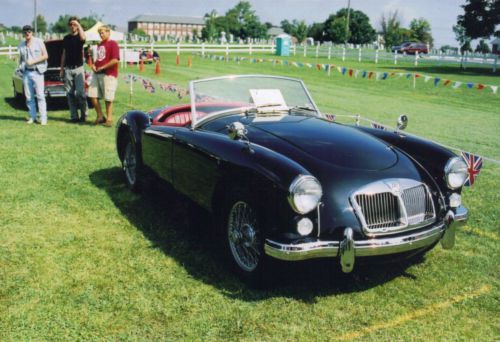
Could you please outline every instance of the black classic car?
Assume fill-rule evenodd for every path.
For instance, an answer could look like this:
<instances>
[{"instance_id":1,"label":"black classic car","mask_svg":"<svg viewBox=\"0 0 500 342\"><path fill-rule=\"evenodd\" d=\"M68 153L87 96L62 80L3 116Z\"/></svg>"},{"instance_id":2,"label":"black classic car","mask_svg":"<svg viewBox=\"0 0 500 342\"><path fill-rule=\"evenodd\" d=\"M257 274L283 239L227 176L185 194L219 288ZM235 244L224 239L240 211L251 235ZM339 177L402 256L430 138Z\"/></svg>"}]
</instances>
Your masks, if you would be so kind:
<instances>
[{"instance_id":1,"label":"black classic car","mask_svg":"<svg viewBox=\"0 0 500 342\"><path fill-rule=\"evenodd\" d=\"M191 104L169 106L148 112L132 111L125 113L118 122L116 144L128 187L138 189L146 179L165 182L219 219L217 228L238 273L249 281L259 281L270 258L292 261L316 258L337 258L344 273L352 271L356 261L384 260L421 255L441 241L443 248L453 248L456 226L467 219L468 211L461 203L461 189L468 173L464 161L442 146L402 133L406 122L402 117L397 130L390 131L337 123L328 120L318 109L302 81L283 77L256 75L239 75L192 81L190 85Z\"/></svg>"}]
</instances>

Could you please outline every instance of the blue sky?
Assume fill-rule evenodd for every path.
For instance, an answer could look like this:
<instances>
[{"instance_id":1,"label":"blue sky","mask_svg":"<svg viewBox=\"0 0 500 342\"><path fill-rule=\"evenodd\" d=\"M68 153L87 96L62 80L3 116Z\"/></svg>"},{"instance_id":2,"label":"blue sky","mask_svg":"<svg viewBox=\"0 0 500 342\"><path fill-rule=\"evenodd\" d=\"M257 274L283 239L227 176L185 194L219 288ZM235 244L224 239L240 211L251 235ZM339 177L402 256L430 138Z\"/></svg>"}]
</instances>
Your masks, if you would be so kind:
<instances>
[{"instance_id":1,"label":"blue sky","mask_svg":"<svg viewBox=\"0 0 500 342\"><path fill-rule=\"evenodd\" d=\"M239 0L90 0L36 0L38 12L43 15L49 23L54 22L60 15L69 14L84 16L94 13L104 16L104 21L126 29L128 20L140 14L176 15L185 16L202 16L214 9L220 14L224 14L228 9L234 7ZM365 12L370 18L371 24L375 29L379 29L381 15L390 11L398 10L403 26L407 27L412 19L422 17L430 22L435 43L438 47L445 44L457 45L452 27L456 22L456 17L464 11L460 6L464 4L466 0L351 0L351 8ZM295 19L304 20L307 24L324 21L329 15L348 5L346 0L250 0L252 7L262 22L270 22L278 26L281 20L286 19L291 20ZM21 26L32 21L35 0L0 0L0 23L9 26L16 25Z\"/></svg>"}]
</instances>

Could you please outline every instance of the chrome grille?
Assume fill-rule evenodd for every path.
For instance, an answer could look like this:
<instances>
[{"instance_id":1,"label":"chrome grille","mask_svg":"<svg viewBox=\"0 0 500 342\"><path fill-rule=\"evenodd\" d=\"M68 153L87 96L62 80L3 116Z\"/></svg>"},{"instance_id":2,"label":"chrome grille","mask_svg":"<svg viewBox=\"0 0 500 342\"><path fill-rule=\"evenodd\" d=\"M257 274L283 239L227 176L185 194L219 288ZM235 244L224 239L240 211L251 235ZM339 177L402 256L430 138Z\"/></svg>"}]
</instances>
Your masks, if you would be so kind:
<instances>
[{"instance_id":1,"label":"chrome grille","mask_svg":"<svg viewBox=\"0 0 500 342\"><path fill-rule=\"evenodd\" d=\"M403 200L406 209L408 221L408 225L418 224L422 222L433 218L434 215L433 204L429 195L428 197L427 191L424 185L419 186L415 187L405 190L402 195Z\"/></svg>"},{"instance_id":2,"label":"chrome grille","mask_svg":"<svg viewBox=\"0 0 500 342\"><path fill-rule=\"evenodd\" d=\"M366 223L370 229L377 228L386 228L401 225L398 198L391 193L385 192L386 193L368 194L361 194L355 197L362 210Z\"/></svg>"},{"instance_id":3,"label":"chrome grille","mask_svg":"<svg viewBox=\"0 0 500 342\"><path fill-rule=\"evenodd\" d=\"M425 184L409 179L388 179L369 184L354 193L351 199L355 211L359 218L366 233L370 235L383 235L413 229L432 223L435 218L435 212L433 202L430 194Z\"/></svg>"}]
</instances>

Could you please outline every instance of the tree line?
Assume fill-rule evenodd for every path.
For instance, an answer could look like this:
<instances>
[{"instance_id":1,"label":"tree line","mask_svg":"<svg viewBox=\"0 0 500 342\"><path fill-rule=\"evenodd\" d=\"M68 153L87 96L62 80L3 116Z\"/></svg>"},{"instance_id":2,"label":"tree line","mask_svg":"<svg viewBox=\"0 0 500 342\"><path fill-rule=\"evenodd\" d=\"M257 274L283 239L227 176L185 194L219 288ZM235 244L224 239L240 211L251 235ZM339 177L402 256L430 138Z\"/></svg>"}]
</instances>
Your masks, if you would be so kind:
<instances>
[{"instance_id":1,"label":"tree line","mask_svg":"<svg viewBox=\"0 0 500 342\"><path fill-rule=\"evenodd\" d=\"M361 11L352 9L342 8L322 22L307 25L304 20L282 20L280 26L284 32L296 38L299 43L310 37L319 42L362 44L377 42L377 32L370 23L369 17ZM493 36L500 37L500 30L496 30L500 24L500 0L468 0L461 6L465 12L457 17L457 23L452 27L460 46L461 52L472 51L471 40L482 38L476 48L477 52L490 53L489 45L483 40ZM243 39L251 38L262 39L269 39L267 31L274 25L270 23L262 23L248 1L240 1L223 15L219 15L214 9L205 15L205 25L201 32L202 40L209 41L218 40L223 32L236 38ZM394 11L381 16L379 33L386 48L408 41L413 41L426 43L432 46L434 41L429 22L423 18L416 18L411 21L408 28L403 27L398 12ZM44 32L67 33L67 22L71 14L60 15L57 21L49 25L41 14L37 16L36 21L38 31ZM80 19L84 29L89 29L97 22L102 20L102 16L93 13ZM21 32L21 27L13 26L9 29L15 32ZM146 35L145 31L139 30L135 34ZM450 46L445 46L441 48L454 49ZM197 36L199 32L192 32Z\"/></svg>"}]
</instances>

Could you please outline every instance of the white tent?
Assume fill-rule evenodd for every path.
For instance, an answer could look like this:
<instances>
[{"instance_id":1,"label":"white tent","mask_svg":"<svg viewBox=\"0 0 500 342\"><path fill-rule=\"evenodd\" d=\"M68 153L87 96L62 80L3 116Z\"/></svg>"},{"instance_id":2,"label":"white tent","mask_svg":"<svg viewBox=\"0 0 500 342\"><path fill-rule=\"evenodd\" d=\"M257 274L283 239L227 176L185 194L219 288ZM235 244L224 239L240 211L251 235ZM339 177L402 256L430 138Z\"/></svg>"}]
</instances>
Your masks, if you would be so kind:
<instances>
[{"instance_id":1,"label":"white tent","mask_svg":"<svg viewBox=\"0 0 500 342\"><path fill-rule=\"evenodd\" d=\"M98 28L103 25L105 25L101 22L97 22L93 27L86 31L85 30L86 37L86 41L102 41L98 32ZM112 30L111 31L110 39L117 41L121 41L124 40L124 34L125 33Z\"/></svg>"}]
</instances>

